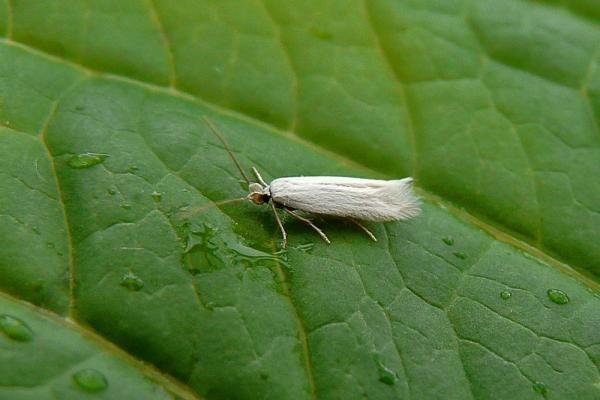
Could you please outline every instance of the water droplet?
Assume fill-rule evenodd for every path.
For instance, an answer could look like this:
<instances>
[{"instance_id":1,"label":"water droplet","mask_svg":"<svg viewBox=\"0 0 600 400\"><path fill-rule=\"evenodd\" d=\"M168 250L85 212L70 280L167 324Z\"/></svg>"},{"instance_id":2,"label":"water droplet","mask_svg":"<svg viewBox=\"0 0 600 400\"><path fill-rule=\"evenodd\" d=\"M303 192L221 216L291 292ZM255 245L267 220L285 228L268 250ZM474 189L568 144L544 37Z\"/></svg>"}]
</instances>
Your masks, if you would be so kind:
<instances>
[{"instance_id":1,"label":"water droplet","mask_svg":"<svg viewBox=\"0 0 600 400\"><path fill-rule=\"evenodd\" d=\"M553 302L557 304L565 304L569 302L569 298L567 294L561 290L557 289L549 289L547 292L549 299Z\"/></svg>"},{"instance_id":2,"label":"water droplet","mask_svg":"<svg viewBox=\"0 0 600 400\"><path fill-rule=\"evenodd\" d=\"M111 187L107 189L108 194L111 195L115 195L117 192L116 188L112 187Z\"/></svg>"},{"instance_id":3,"label":"water droplet","mask_svg":"<svg viewBox=\"0 0 600 400\"><path fill-rule=\"evenodd\" d=\"M467 258L467 255L463 252L454 252L453 255L458 258L463 260Z\"/></svg>"},{"instance_id":4,"label":"water droplet","mask_svg":"<svg viewBox=\"0 0 600 400\"><path fill-rule=\"evenodd\" d=\"M46 242L46 246L50 249L54 249L55 247L54 243L52 242Z\"/></svg>"},{"instance_id":5,"label":"water droplet","mask_svg":"<svg viewBox=\"0 0 600 400\"><path fill-rule=\"evenodd\" d=\"M315 243L304 243L306 244L301 244L297 246L293 247L296 249L306 253L310 253L310 251L312 251L315 246Z\"/></svg>"},{"instance_id":6,"label":"water droplet","mask_svg":"<svg viewBox=\"0 0 600 400\"><path fill-rule=\"evenodd\" d=\"M135 165L133 165L129 167L129 171L134 172L139 170L139 167Z\"/></svg>"},{"instance_id":7,"label":"water droplet","mask_svg":"<svg viewBox=\"0 0 600 400\"><path fill-rule=\"evenodd\" d=\"M454 239L450 237L446 237L442 238L442 240L446 245L451 246L454 244Z\"/></svg>"},{"instance_id":8,"label":"water droplet","mask_svg":"<svg viewBox=\"0 0 600 400\"><path fill-rule=\"evenodd\" d=\"M206 223L200 228L191 228L187 225L184 229L188 230L186 244L184 251L186 255L193 252L196 253L196 250L200 250L199 254L202 256L197 259L194 259L194 262L188 262L184 263L188 272L194 275L198 274L204 267L212 267L223 264L224 260L220 257L218 243L217 245L215 237L217 230L211 224Z\"/></svg>"},{"instance_id":9,"label":"water droplet","mask_svg":"<svg viewBox=\"0 0 600 400\"><path fill-rule=\"evenodd\" d=\"M5 335L14 340L22 342L26 342L31 340L33 336L33 333L29 327L23 321L19 319L3 313L0 317L0 329Z\"/></svg>"},{"instance_id":10,"label":"water droplet","mask_svg":"<svg viewBox=\"0 0 600 400\"><path fill-rule=\"evenodd\" d=\"M69 160L68 163L69 166L76 169L81 169L90 167L103 162L108 156L108 154L98 153L91 153L87 152L89 153L84 153L72 156Z\"/></svg>"},{"instance_id":11,"label":"water droplet","mask_svg":"<svg viewBox=\"0 0 600 400\"><path fill-rule=\"evenodd\" d=\"M121 278L120 285L126 288L131 291L138 291L143 288L144 284L144 282L136 275L132 272L128 272Z\"/></svg>"},{"instance_id":12,"label":"water droplet","mask_svg":"<svg viewBox=\"0 0 600 400\"><path fill-rule=\"evenodd\" d=\"M210 224L206 223L199 229L190 229L188 235L184 252L187 253L198 247L201 247L203 251L210 250L208 247L212 244L212 240L216 233L216 229Z\"/></svg>"},{"instance_id":13,"label":"water droplet","mask_svg":"<svg viewBox=\"0 0 600 400\"><path fill-rule=\"evenodd\" d=\"M188 272L195 275L202 271L209 270L220 269L233 263L240 266L246 267L263 266L269 262L273 262L285 265L285 259L276 254L269 254L241 244L237 239L226 233L220 234L218 228L206 223L199 227L190 228L187 234L186 247L184 251L185 255L190 261L184 263Z\"/></svg>"},{"instance_id":14,"label":"water droplet","mask_svg":"<svg viewBox=\"0 0 600 400\"><path fill-rule=\"evenodd\" d=\"M251 267L257 266L258 264L264 265L265 262L273 262L281 264L286 264L284 259L283 259L277 255L269 254L253 248L245 246L240 243L229 240L224 241L227 251L237 263Z\"/></svg>"},{"instance_id":15,"label":"water droplet","mask_svg":"<svg viewBox=\"0 0 600 400\"><path fill-rule=\"evenodd\" d=\"M378 365L379 381L385 384L390 385L394 385L398 378L395 372L390 369L386 366L380 361L379 360Z\"/></svg>"},{"instance_id":16,"label":"water droplet","mask_svg":"<svg viewBox=\"0 0 600 400\"><path fill-rule=\"evenodd\" d=\"M152 199L156 202L158 203L159 202L162 200L162 193L155 190L151 194Z\"/></svg>"},{"instance_id":17,"label":"water droplet","mask_svg":"<svg viewBox=\"0 0 600 400\"><path fill-rule=\"evenodd\" d=\"M547 392L548 392L547 387L543 382L542 382L537 381L533 383L533 390L538 393L542 395L542 396L546 396Z\"/></svg>"},{"instance_id":18,"label":"water droplet","mask_svg":"<svg viewBox=\"0 0 600 400\"><path fill-rule=\"evenodd\" d=\"M99 392L105 390L108 385L108 383L104 375L100 372L94 369L88 368L89 369L84 369L77 372L72 375L74 382L83 390L91 393L95 392Z\"/></svg>"},{"instance_id":19,"label":"water droplet","mask_svg":"<svg viewBox=\"0 0 600 400\"><path fill-rule=\"evenodd\" d=\"M130 210L132 207L131 205L127 203L123 203L122 205L121 203L121 208L122 208L126 210Z\"/></svg>"},{"instance_id":20,"label":"water droplet","mask_svg":"<svg viewBox=\"0 0 600 400\"><path fill-rule=\"evenodd\" d=\"M512 294L511 292L507 290L503 290L502 292L501 290L500 296L503 300L507 300L511 298Z\"/></svg>"}]
</instances>

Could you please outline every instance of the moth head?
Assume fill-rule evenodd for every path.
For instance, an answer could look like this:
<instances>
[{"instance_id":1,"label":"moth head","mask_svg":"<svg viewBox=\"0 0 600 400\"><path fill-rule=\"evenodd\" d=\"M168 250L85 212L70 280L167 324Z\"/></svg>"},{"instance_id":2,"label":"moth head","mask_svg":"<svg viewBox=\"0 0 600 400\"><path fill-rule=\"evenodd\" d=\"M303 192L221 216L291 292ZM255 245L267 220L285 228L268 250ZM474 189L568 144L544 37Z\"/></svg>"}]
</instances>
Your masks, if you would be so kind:
<instances>
[{"instance_id":1,"label":"moth head","mask_svg":"<svg viewBox=\"0 0 600 400\"><path fill-rule=\"evenodd\" d=\"M253 204L260 205L266 203L270 200L270 196L269 192L268 187L264 187L258 183L250 183L249 188L249 193L247 197Z\"/></svg>"}]
</instances>

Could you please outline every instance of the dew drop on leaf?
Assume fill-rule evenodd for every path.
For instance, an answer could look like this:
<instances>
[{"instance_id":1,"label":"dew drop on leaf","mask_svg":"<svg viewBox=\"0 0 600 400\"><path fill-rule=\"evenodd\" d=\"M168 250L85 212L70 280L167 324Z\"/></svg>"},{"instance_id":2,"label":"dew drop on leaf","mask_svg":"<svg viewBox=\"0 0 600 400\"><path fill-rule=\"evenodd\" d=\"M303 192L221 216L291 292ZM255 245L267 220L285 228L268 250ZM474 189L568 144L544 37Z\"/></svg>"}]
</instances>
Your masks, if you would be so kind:
<instances>
[{"instance_id":1,"label":"dew drop on leaf","mask_svg":"<svg viewBox=\"0 0 600 400\"><path fill-rule=\"evenodd\" d=\"M128 272L121 278L120 285L126 288L131 291L138 291L143 288L144 284L143 280L139 278L139 277L132 272Z\"/></svg>"},{"instance_id":2,"label":"dew drop on leaf","mask_svg":"<svg viewBox=\"0 0 600 400\"><path fill-rule=\"evenodd\" d=\"M186 268L193 276L202 271L209 270L220 269L232 264L247 268L261 266L271 263L286 265L286 261L281 253L273 254L269 254L242 244L236 238L223 234L219 234L219 229L206 222L202 226L188 227L186 245L184 252L191 262L186 262Z\"/></svg>"},{"instance_id":3,"label":"dew drop on leaf","mask_svg":"<svg viewBox=\"0 0 600 400\"><path fill-rule=\"evenodd\" d=\"M385 384L390 385L394 385L398 378L395 372L389 368L383 363L382 358L380 354L375 354L375 360L377 364L379 377L379 381Z\"/></svg>"},{"instance_id":4,"label":"dew drop on leaf","mask_svg":"<svg viewBox=\"0 0 600 400\"><path fill-rule=\"evenodd\" d=\"M463 260L467 258L467 255L463 252L454 252L453 255L458 258Z\"/></svg>"},{"instance_id":5,"label":"dew drop on leaf","mask_svg":"<svg viewBox=\"0 0 600 400\"><path fill-rule=\"evenodd\" d=\"M391 370L381 363L379 363L379 369L378 367L379 377L379 381L388 385L394 385L397 379L397 377L395 373Z\"/></svg>"},{"instance_id":6,"label":"dew drop on leaf","mask_svg":"<svg viewBox=\"0 0 600 400\"><path fill-rule=\"evenodd\" d=\"M200 229L190 230L186 242L186 247L184 252L187 253L199 247L203 252L213 252L217 249L213 241L218 230L210 224L204 223Z\"/></svg>"},{"instance_id":7,"label":"dew drop on leaf","mask_svg":"<svg viewBox=\"0 0 600 400\"><path fill-rule=\"evenodd\" d=\"M538 393L544 396L546 395L548 391L546 385L542 382L537 381L533 383L533 390Z\"/></svg>"},{"instance_id":8,"label":"dew drop on leaf","mask_svg":"<svg viewBox=\"0 0 600 400\"><path fill-rule=\"evenodd\" d=\"M451 246L454 244L454 239L451 237L446 237L442 238L442 240L446 245Z\"/></svg>"},{"instance_id":9,"label":"dew drop on leaf","mask_svg":"<svg viewBox=\"0 0 600 400\"><path fill-rule=\"evenodd\" d=\"M234 262L249 267L254 267L265 264L265 262L271 262L285 264L285 260L277 255L269 254L241 244L234 241L226 240L224 243L226 247L226 251Z\"/></svg>"},{"instance_id":10,"label":"dew drop on leaf","mask_svg":"<svg viewBox=\"0 0 600 400\"><path fill-rule=\"evenodd\" d=\"M301 244L297 246L293 247L298 250L306 253L310 253L313 249L315 247L315 243L304 243L306 244Z\"/></svg>"},{"instance_id":11,"label":"dew drop on leaf","mask_svg":"<svg viewBox=\"0 0 600 400\"><path fill-rule=\"evenodd\" d=\"M123 208L125 210L129 210L133 207L131 205L127 203L123 203L122 205L121 203L121 208Z\"/></svg>"},{"instance_id":12,"label":"dew drop on leaf","mask_svg":"<svg viewBox=\"0 0 600 400\"><path fill-rule=\"evenodd\" d=\"M15 317L6 314L2 314L0 317L0 330L8 337L14 340L22 342L26 342L31 340L33 336L33 333L29 327L21 320Z\"/></svg>"},{"instance_id":13,"label":"dew drop on leaf","mask_svg":"<svg viewBox=\"0 0 600 400\"><path fill-rule=\"evenodd\" d=\"M161 201L162 199L162 193L155 190L151 194L152 199L157 203Z\"/></svg>"},{"instance_id":14,"label":"dew drop on leaf","mask_svg":"<svg viewBox=\"0 0 600 400\"><path fill-rule=\"evenodd\" d=\"M95 392L99 392L105 390L108 385L108 383L104 375L100 372L94 369L89 368L80 370L73 374L72 378L79 388L84 391L92 393Z\"/></svg>"},{"instance_id":15,"label":"dew drop on leaf","mask_svg":"<svg viewBox=\"0 0 600 400\"><path fill-rule=\"evenodd\" d=\"M502 291L501 290L500 296L503 300L507 300L511 298L512 294L510 291L506 290Z\"/></svg>"},{"instance_id":16,"label":"dew drop on leaf","mask_svg":"<svg viewBox=\"0 0 600 400\"><path fill-rule=\"evenodd\" d=\"M108 154L98 153L91 153L87 152L89 153L84 153L72 156L68 161L68 165L72 168L79 169L87 168L101 163L108 157Z\"/></svg>"},{"instance_id":17,"label":"dew drop on leaf","mask_svg":"<svg viewBox=\"0 0 600 400\"><path fill-rule=\"evenodd\" d=\"M557 289L549 289L547 292L549 299L553 302L557 304L566 304L569 302L569 298L567 294L561 290Z\"/></svg>"},{"instance_id":18,"label":"dew drop on leaf","mask_svg":"<svg viewBox=\"0 0 600 400\"><path fill-rule=\"evenodd\" d=\"M111 195L115 195L117 192L117 190L113 187L111 187L107 189L108 194Z\"/></svg>"}]
</instances>

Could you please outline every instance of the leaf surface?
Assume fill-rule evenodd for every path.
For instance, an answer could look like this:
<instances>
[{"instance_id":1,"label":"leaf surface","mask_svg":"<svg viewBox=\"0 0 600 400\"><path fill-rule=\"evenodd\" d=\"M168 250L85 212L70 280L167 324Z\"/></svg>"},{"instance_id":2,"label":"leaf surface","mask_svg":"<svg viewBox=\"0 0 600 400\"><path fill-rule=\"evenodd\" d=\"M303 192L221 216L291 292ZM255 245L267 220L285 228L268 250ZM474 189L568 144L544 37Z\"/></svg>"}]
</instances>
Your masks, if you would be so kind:
<instances>
[{"instance_id":1,"label":"leaf surface","mask_svg":"<svg viewBox=\"0 0 600 400\"><path fill-rule=\"evenodd\" d=\"M76 397L78 389L69 372L87 362L106 373L108 398L142 396L220 399L401 398L597 398L600 394L600 300L597 294L600 263L600 137L598 127L600 112L600 13L593 2L433 1L302 2L292 6L273 1L217 3L190 1L10 2L0 9L0 144L0 279L2 314L18 318L35 333L25 344L11 338L9 329L1 336L0 365L22 364L23 374L3 373L0 398L48 396L59 386ZM281 252L279 233L269 209L238 202L210 207L216 201L244 196L245 188L226 150L201 121L206 114L219 128L244 167L257 166L267 181L283 176L342 175L388 179L411 175L416 178L424 202L422 216L408 222L369 225L379 240L374 244L350 223L316 218L334 244L327 246L308 228L286 218L291 248Z\"/></svg>"}]
</instances>

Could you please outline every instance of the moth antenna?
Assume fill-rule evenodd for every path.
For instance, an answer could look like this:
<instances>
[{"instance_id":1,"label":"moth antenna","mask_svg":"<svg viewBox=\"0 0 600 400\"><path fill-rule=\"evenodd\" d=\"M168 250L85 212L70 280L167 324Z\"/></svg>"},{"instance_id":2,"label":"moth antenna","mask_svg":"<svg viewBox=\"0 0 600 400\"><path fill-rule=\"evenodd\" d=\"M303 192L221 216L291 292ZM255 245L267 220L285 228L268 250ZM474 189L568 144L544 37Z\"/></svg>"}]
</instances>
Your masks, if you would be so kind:
<instances>
[{"instance_id":1,"label":"moth antenna","mask_svg":"<svg viewBox=\"0 0 600 400\"><path fill-rule=\"evenodd\" d=\"M246 197L241 197L239 198L227 199L215 202L201 206L195 207L191 209L183 211L179 214L185 219L189 219L191 217L195 216L208 209L225 204L237 202L241 201L246 200Z\"/></svg>"},{"instance_id":2,"label":"moth antenna","mask_svg":"<svg viewBox=\"0 0 600 400\"><path fill-rule=\"evenodd\" d=\"M267 184L262 177L258 171L255 167L252 167L252 170L259 182L259 183L265 187L268 186Z\"/></svg>"},{"instance_id":3,"label":"moth antenna","mask_svg":"<svg viewBox=\"0 0 600 400\"><path fill-rule=\"evenodd\" d=\"M250 184L250 180L242 168L241 165L234 155L225 139L219 132L212 122L206 116L202 116L203 120L214 135L220 140L242 176L248 185Z\"/></svg>"}]
</instances>

